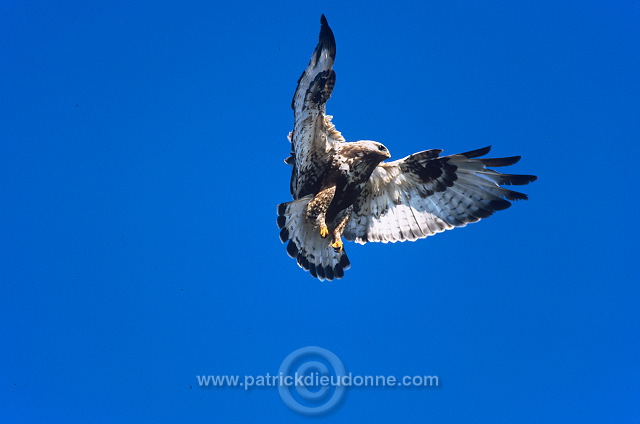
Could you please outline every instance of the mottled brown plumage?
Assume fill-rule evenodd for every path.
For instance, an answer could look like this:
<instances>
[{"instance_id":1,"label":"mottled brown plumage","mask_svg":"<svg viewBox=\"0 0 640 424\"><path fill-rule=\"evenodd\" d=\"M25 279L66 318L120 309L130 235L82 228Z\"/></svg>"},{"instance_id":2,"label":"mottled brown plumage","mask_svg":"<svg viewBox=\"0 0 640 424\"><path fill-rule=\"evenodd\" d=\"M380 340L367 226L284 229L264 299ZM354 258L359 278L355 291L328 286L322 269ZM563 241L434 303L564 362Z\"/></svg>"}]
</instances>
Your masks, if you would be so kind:
<instances>
[{"instance_id":1,"label":"mottled brown plumage","mask_svg":"<svg viewBox=\"0 0 640 424\"><path fill-rule=\"evenodd\" d=\"M514 165L521 157L493 158L478 158L489 152L489 147L460 154L440 157L441 150L426 150L393 162L383 162L391 156L385 145L374 141L347 142L331 123L331 117L325 114L325 105L334 87L336 75L332 68L336 53L334 36L323 14L319 41L308 66L300 78L292 102L294 113L294 129L289 135L293 152L284 162L293 166L290 188L294 201L278 205L278 223L281 241L287 243L287 253L316 278L330 280L342 277L350 264L343 247L342 237L358 243L414 240L488 217L495 211L505 209L511 205L510 200L527 199L526 195L499 186L526 184L535 180L536 176L503 174L487 168Z\"/></svg>"}]
</instances>

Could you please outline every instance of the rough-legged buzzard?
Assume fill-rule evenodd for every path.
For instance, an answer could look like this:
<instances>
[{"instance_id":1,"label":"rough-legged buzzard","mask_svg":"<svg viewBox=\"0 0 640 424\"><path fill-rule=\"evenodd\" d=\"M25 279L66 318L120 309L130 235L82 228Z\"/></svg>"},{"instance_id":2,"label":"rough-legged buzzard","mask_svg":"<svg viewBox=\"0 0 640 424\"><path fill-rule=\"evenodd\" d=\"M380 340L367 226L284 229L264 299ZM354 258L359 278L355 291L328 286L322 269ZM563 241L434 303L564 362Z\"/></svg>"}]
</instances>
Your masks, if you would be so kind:
<instances>
[{"instance_id":1,"label":"rough-legged buzzard","mask_svg":"<svg viewBox=\"0 0 640 424\"><path fill-rule=\"evenodd\" d=\"M523 185L536 180L536 176L503 174L488 168L514 165L520 156L501 158L479 158L489 152L490 147L448 156L440 156L442 150L436 149L423 151L392 162L383 162L391 156L386 146L374 141L347 142L331 122L331 116L325 114L325 105L331 94L336 78L332 68L336 52L334 36L323 14L318 44L308 66L300 78L292 102L294 113L294 130L289 134L292 150L285 162L293 167L290 188L294 201L278 205L278 223L281 241L287 243L287 253L297 260L298 265L320 280L341 278L350 265L341 238L359 243L415 240L486 218L494 212L511 206L510 200L527 199L527 195L505 188L500 185Z\"/></svg>"}]
</instances>

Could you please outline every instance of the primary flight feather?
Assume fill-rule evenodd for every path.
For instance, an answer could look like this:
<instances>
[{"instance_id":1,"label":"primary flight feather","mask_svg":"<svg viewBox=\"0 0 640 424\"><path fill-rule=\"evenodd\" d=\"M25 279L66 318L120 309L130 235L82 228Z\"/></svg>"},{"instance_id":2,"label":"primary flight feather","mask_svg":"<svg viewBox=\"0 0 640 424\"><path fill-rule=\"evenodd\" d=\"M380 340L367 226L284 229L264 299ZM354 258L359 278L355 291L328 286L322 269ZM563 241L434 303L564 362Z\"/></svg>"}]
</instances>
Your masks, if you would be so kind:
<instances>
[{"instance_id":1,"label":"primary flight feather","mask_svg":"<svg viewBox=\"0 0 640 424\"><path fill-rule=\"evenodd\" d=\"M511 206L510 200L528 199L525 194L501 187L505 185L523 185L536 180L536 176L503 174L488 168L514 165L520 156L501 158L479 158L489 152L490 147L442 157L440 149L426 150L392 162L383 162L391 156L386 146L374 141L347 142L331 122L331 116L326 115L326 105L334 86L336 75L332 68L336 52L335 38L323 14L319 40L308 66L300 77L292 102L294 113L294 130L290 133L291 155L284 161L293 167L290 185L293 201L278 205L278 222L281 242L287 243L287 253L297 260L298 265L320 280L342 278L350 265L341 238L359 243L415 240L486 218L494 212Z\"/></svg>"}]
</instances>

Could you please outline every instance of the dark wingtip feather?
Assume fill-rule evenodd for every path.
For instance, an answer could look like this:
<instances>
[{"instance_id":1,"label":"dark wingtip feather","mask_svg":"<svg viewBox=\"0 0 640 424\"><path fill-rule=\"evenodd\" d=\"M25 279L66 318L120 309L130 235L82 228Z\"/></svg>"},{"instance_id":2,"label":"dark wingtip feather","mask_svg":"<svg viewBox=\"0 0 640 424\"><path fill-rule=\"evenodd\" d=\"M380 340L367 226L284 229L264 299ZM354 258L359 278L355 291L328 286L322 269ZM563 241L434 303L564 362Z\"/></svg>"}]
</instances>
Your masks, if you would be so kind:
<instances>
[{"instance_id":1,"label":"dark wingtip feather","mask_svg":"<svg viewBox=\"0 0 640 424\"><path fill-rule=\"evenodd\" d=\"M521 158L521 156L511 156L513 157L497 158L491 158L481 159L482 164L488 167L498 167L509 166L514 164L518 162Z\"/></svg>"},{"instance_id":2,"label":"dark wingtip feather","mask_svg":"<svg viewBox=\"0 0 640 424\"><path fill-rule=\"evenodd\" d=\"M470 214L473 219L469 219L469 222L477 222L478 220L487 218L492 215L494 211L492 210L487 209L479 207L478 206L477 210L469 210Z\"/></svg>"},{"instance_id":3,"label":"dark wingtip feather","mask_svg":"<svg viewBox=\"0 0 640 424\"><path fill-rule=\"evenodd\" d=\"M505 174L502 174L500 184L509 185L525 185L530 183L536 180L537 178L536 176L530 175Z\"/></svg>"},{"instance_id":4,"label":"dark wingtip feather","mask_svg":"<svg viewBox=\"0 0 640 424\"><path fill-rule=\"evenodd\" d=\"M490 152L492 146L488 146L483 148L474 150L468 152L462 153L460 154L468 158L473 158L485 155Z\"/></svg>"},{"instance_id":5,"label":"dark wingtip feather","mask_svg":"<svg viewBox=\"0 0 640 424\"><path fill-rule=\"evenodd\" d=\"M308 270L309 270L309 263L305 256L301 255L303 254L299 252L297 255L297 262L303 269Z\"/></svg>"},{"instance_id":6,"label":"dark wingtip feather","mask_svg":"<svg viewBox=\"0 0 640 424\"><path fill-rule=\"evenodd\" d=\"M503 210L508 208L512 205L509 201L502 199L495 199L490 202L490 206L494 211L498 211ZM508 193L504 196L508 198L509 198L509 194ZM508 192L510 192L509 189Z\"/></svg>"},{"instance_id":7,"label":"dark wingtip feather","mask_svg":"<svg viewBox=\"0 0 640 424\"><path fill-rule=\"evenodd\" d=\"M298 254L298 249L294 242L290 240L286 248L288 256L292 258L296 258Z\"/></svg>"},{"instance_id":8,"label":"dark wingtip feather","mask_svg":"<svg viewBox=\"0 0 640 424\"><path fill-rule=\"evenodd\" d=\"M289 232L287 228L282 228L279 235L280 239L282 243L287 242L289 239Z\"/></svg>"},{"instance_id":9,"label":"dark wingtip feather","mask_svg":"<svg viewBox=\"0 0 640 424\"><path fill-rule=\"evenodd\" d=\"M519 192L511 190L506 190L505 197L509 200L515 200L513 201L522 200L528 200L528 196L526 194Z\"/></svg>"},{"instance_id":10,"label":"dark wingtip feather","mask_svg":"<svg viewBox=\"0 0 640 424\"><path fill-rule=\"evenodd\" d=\"M287 207L287 203L282 203L277 206L277 214L280 216L284 215L286 212Z\"/></svg>"},{"instance_id":11,"label":"dark wingtip feather","mask_svg":"<svg viewBox=\"0 0 640 424\"><path fill-rule=\"evenodd\" d=\"M330 57L335 59L336 50L336 46L334 34L329 26L326 18L323 13L321 17L321 28L319 36L319 40L318 45L315 52L316 56L316 62L319 58L320 52L324 49L328 50Z\"/></svg>"},{"instance_id":12,"label":"dark wingtip feather","mask_svg":"<svg viewBox=\"0 0 640 424\"><path fill-rule=\"evenodd\" d=\"M277 219L277 224L279 229L283 229L286 224L286 218L284 215L280 215Z\"/></svg>"}]
</instances>

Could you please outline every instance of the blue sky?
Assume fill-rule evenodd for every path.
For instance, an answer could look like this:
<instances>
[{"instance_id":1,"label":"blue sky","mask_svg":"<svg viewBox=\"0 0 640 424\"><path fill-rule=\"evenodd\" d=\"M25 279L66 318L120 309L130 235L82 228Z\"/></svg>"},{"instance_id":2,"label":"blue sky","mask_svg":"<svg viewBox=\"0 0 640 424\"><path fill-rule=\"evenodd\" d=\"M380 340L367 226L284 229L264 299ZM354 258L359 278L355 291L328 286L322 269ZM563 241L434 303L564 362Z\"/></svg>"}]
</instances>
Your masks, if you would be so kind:
<instances>
[{"instance_id":1,"label":"blue sky","mask_svg":"<svg viewBox=\"0 0 640 424\"><path fill-rule=\"evenodd\" d=\"M640 394L637 246L637 167L640 106L640 6L634 2L339 2L219 3L211 2L51 2L23 0L0 3L0 243L0 422L391 422L639 422ZM353 265L343 280L322 284L298 268L278 240L275 205L289 199L286 135L292 127L291 95L317 41L320 14L325 13L337 39L336 86L327 110L348 140L371 139L384 143L395 158L432 147L455 153L491 145L495 156L524 155L512 172L537 174L540 180L523 189L531 198L479 223L417 242L388 245L345 245ZM361 375L439 375L438 388L351 388L337 409L322 417L305 417L284 406L276 389L200 388L195 375L257 375L277 372L285 356L304 346L320 346L336 354L348 370Z\"/></svg>"}]
</instances>

